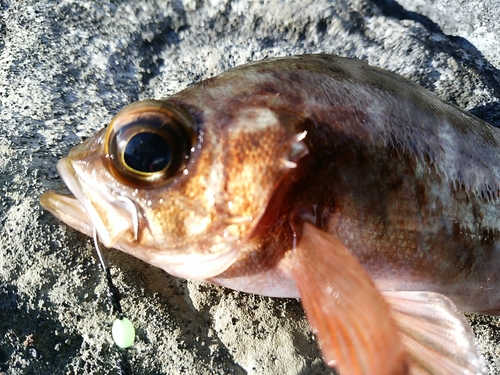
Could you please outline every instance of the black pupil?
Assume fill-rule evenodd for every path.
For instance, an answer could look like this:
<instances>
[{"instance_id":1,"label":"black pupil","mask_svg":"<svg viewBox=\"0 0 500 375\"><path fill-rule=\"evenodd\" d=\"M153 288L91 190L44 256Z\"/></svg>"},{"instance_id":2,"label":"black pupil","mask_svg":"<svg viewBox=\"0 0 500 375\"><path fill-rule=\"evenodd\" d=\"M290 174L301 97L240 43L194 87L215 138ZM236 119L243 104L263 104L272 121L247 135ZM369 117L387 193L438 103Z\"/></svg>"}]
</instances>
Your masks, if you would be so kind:
<instances>
[{"instance_id":1,"label":"black pupil","mask_svg":"<svg viewBox=\"0 0 500 375\"><path fill-rule=\"evenodd\" d=\"M124 161L129 167L137 171L144 172L154 172L162 170L170 164L172 156L171 148L169 143L166 139L155 133L144 132L135 135L130 139L124 151Z\"/></svg>"}]
</instances>

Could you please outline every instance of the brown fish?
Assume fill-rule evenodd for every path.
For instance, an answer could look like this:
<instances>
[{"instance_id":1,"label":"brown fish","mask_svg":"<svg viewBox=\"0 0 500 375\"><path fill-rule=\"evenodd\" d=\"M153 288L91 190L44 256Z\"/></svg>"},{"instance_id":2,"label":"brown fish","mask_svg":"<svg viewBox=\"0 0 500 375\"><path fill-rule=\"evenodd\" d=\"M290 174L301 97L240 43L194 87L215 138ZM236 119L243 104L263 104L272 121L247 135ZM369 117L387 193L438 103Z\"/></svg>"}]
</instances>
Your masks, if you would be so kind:
<instances>
[{"instance_id":1,"label":"brown fish","mask_svg":"<svg viewBox=\"0 0 500 375\"><path fill-rule=\"evenodd\" d=\"M472 330L459 310L496 314L500 313L500 219L500 131L402 77L355 60L322 54L271 59L248 64L197 84L166 99L137 102L120 111L108 126L73 150L58 163L58 170L75 198L47 192L40 198L43 206L71 226L91 236L94 226L104 245L122 250L182 278L203 280L243 291L278 297L300 297L307 316L319 340L325 361L343 374L486 374L485 363L476 349Z\"/></svg>"}]
</instances>

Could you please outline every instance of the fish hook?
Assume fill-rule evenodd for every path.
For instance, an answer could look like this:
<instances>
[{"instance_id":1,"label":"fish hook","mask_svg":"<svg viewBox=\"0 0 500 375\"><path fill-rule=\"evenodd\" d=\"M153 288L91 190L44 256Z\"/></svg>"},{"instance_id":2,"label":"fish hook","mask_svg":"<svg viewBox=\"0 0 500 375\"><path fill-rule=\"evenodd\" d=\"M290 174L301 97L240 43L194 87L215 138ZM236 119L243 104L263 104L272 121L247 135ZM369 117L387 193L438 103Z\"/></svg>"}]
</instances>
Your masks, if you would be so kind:
<instances>
[{"instance_id":1,"label":"fish hook","mask_svg":"<svg viewBox=\"0 0 500 375\"><path fill-rule=\"evenodd\" d=\"M134 233L134 240L138 240L138 213L137 208L134 202L129 198L125 196L119 195L117 195L116 198L118 200L125 203L128 207L130 212L131 212L131 216Z\"/></svg>"},{"instance_id":2,"label":"fish hook","mask_svg":"<svg viewBox=\"0 0 500 375\"><path fill-rule=\"evenodd\" d=\"M108 273L108 267L100 249L98 237L96 228L97 227L93 226L93 236L94 246L98 255L99 259L105 273Z\"/></svg>"}]
</instances>

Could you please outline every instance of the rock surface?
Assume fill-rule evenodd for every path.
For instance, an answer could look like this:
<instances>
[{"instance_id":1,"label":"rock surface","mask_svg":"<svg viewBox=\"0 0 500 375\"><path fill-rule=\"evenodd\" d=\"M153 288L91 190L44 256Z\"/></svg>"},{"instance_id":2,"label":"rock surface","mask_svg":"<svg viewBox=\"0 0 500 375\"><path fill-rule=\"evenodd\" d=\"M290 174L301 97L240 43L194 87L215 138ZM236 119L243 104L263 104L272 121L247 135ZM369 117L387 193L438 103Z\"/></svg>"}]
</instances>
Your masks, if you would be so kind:
<instances>
[{"instance_id":1,"label":"rock surface","mask_svg":"<svg viewBox=\"0 0 500 375\"><path fill-rule=\"evenodd\" d=\"M90 239L63 225L39 206L39 194L48 189L66 191L55 169L56 161L84 139L103 127L122 106L141 99L165 97L201 79L216 75L233 66L271 56L323 52L364 59L370 63L400 73L493 124L500 127L498 96L500 92L498 8L480 6L463 9L463 1L425 0L400 2L408 9L393 1L254 1L194 0L62 1L4 0L0 4L0 374L110 374L122 355L113 347L110 334L112 318L108 313L103 276L98 267ZM124 296L122 306L137 328L137 343L126 353L134 374L317 374L334 373L324 366L299 302L244 294L196 282L183 282L116 250L104 252L113 269L115 282ZM500 354L496 343L500 335L499 317L469 316L492 374L500 373ZM449 13L454 13L454 24L447 23Z\"/></svg>"}]
</instances>

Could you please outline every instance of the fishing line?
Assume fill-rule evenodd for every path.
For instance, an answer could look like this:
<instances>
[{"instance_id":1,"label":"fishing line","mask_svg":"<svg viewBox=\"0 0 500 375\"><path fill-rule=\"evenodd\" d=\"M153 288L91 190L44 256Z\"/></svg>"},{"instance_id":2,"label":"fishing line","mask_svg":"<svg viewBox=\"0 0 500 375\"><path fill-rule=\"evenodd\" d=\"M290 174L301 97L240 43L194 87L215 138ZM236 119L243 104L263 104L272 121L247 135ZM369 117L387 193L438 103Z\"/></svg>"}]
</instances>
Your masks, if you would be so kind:
<instances>
[{"instance_id":1,"label":"fishing line","mask_svg":"<svg viewBox=\"0 0 500 375\"><path fill-rule=\"evenodd\" d=\"M124 317L120 303L121 297L120 293L117 287L114 285L109 267L105 260L100 248L97 232L95 227L93 227L93 237L95 249L104 272L106 276L107 284L106 293L108 300L110 311L112 314L116 314L117 318L113 323L112 330L112 337L117 347L120 354L116 366L117 375L132 375L132 371L129 362L128 362L126 349L134 344L135 336L135 330L130 320Z\"/></svg>"}]
</instances>

